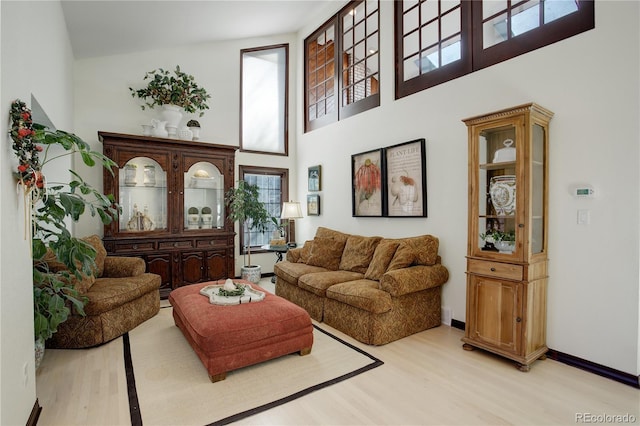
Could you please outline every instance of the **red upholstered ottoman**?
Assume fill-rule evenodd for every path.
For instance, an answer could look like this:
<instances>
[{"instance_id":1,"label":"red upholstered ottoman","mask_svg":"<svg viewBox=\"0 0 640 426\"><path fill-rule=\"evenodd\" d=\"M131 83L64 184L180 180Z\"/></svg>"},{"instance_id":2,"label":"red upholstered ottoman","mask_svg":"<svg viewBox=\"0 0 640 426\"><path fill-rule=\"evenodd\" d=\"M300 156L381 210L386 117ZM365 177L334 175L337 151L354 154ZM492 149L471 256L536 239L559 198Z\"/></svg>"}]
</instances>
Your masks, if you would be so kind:
<instances>
[{"instance_id":1,"label":"red upholstered ottoman","mask_svg":"<svg viewBox=\"0 0 640 426\"><path fill-rule=\"evenodd\" d=\"M262 301L229 306L212 305L208 298L198 293L204 286L215 284L223 284L224 280L217 282L209 282L184 286L172 291L169 296L169 301L173 307L173 319L206 368L212 382L226 379L226 372L296 352L305 355L311 352L313 341L313 327L308 313L302 308L280 297L267 292L257 285L241 280L233 281L251 285L255 289L265 292L266 296Z\"/></svg>"}]
</instances>

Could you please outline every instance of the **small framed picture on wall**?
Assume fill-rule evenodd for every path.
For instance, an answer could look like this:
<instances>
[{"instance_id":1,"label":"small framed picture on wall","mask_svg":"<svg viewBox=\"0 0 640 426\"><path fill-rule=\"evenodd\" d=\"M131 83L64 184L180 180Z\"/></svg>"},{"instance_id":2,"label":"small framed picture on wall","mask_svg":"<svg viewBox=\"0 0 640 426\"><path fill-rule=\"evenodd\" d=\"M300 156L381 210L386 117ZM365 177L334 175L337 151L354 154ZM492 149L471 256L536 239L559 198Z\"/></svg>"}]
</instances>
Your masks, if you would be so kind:
<instances>
[{"instance_id":1,"label":"small framed picture on wall","mask_svg":"<svg viewBox=\"0 0 640 426\"><path fill-rule=\"evenodd\" d=\"M319 216L320 214L320 196L316 194L311 194L307 195L307 215L312 216Z\"/></svg>"},{"instance_id":2,"label":"small framed picture on wall","mask_svg":"<svg viewBox=\"0 0 640 426\"><path fill-rule=\"evenodd\" d=\"M317 191L321 191L321 165L317 165L308 168L308 191L313 192Z\"/></svg>"}]
</instances>

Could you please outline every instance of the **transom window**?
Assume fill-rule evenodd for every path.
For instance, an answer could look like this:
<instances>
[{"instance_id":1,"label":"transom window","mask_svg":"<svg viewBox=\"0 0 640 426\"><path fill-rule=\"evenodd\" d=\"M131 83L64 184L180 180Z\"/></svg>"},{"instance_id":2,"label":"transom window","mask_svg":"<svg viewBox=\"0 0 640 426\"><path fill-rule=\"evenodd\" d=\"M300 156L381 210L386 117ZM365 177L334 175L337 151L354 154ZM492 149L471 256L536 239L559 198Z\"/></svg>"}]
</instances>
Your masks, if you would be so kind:
<instances>
[{"instance_id":1,"label":"transom window","mask_svg":"<svg viewBox=\"0 0 640 426\"><path fill-rule=\"evenodd\" d=\"M288 155L288 44L270 46L241 50L241 82L240 149L244 151L271 154Z\"/></svg>"},{"instance_id":2,"label":"transom window","mask_svg":"<svg viewBox=\"0 0 640 426\"><path fill-rule=\"evenodd\" d=\"M288 170L286 169L246 166L240 166L239 169L240 178L248 183L259 187L260 201L264 203L269 215L276 218L280 218L283 201L288 200ZM245 253L247 244L251 246L252 252L261 246L269 243L276 228L275 224L269 224L269 228L262 233L254 229L250 231L245 224L240 234L240 241L241 253Z\"/></svg>"},{"instance_id":3,"label":"transom window","mask_svg":"<svg viewBox=\"0 0 640 426\"><path fill-rule=\"evenodd\" d=\"M396 99L405 96L553 43L591 29L595 26L593 0L403 0L395 2L396 42Z\"/></svg>"},{"instance_id":4,"label":"transom window","mask_svg":"<svg viewBox=\"0 0 640 426\"><path fill-rule=\"evenodd\" d=\"M309 131L374 107L379 106L379 17L378 0L361 0L351 2L337 14L305 40L305 131Z\"/></svg>"}]
</instances>

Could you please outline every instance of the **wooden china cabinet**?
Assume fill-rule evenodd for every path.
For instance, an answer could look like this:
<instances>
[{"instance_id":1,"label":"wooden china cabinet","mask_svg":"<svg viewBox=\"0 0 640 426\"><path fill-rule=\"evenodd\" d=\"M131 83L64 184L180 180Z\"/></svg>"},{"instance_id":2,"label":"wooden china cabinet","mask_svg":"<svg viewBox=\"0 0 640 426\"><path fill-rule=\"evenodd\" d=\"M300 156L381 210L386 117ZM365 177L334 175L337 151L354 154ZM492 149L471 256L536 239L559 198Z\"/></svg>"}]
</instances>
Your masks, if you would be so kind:
<instances>
[{"instance_id":1,"label":"wooden china cabinet","mask_svg":"<svg viewBox=\"0 0 640 426\"><path fill-rule=\"evenodd\" d=\"M234 160L237 147L189 141L103 132L98 132L106 156L116 162L118 168L113 176L105 169L103 188L105 194L113 194L123 210L120 220L104 227L104 245L109 254L141 257L146 261L147 271L160 275L162 279L160 291L161 297L166 298L172 289L185 285L234 276L234 228L225 211L224 194L234 185Z\"/></svg>"},{"instance_id":2,"label":"wooden china cabinet","mask_svg":"<svg viewBox=\"0 0 640 426\"><path fill-rule=\"evenodd\" d=\"M521 371L528 371L531 364L538 358L544 359L546 351L546 307L548 272L547 240L548 232L548 151L549 123L554 113L532 103L463 120L468 127L469 147L469 183L466 326L463 347L468 350L480 348L514 360Z\"/></svg>"}]
</instances>

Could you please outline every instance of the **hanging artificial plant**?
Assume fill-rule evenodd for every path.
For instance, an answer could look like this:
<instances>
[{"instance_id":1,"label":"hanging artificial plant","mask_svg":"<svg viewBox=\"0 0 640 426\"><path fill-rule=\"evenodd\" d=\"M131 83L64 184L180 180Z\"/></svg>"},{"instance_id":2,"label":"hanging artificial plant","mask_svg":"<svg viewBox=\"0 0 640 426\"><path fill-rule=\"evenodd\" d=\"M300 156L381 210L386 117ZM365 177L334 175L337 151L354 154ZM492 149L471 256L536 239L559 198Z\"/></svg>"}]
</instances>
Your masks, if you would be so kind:
<instances>
[{"instance_id":1,"label":"hanging artificial plant","mask_svg":"<svg viewBox=\"0 0 640 426\"><path fill-rule=\"evenodd\" d=\"M83 308L86 300L74 287L74 280L93 273L96 252L87 242L73 237L67 227L66 218L76 221L88 209L92 216L98 215L104 225L118 218L120 208L112 195L104 195L82 179L75 171L69 170L72 177L69 183L47 182L42 171L43 165L64 155L80 154L85 165L92 167L98 161L111 172L118 166L101 153L91 150L89 144L73 134L58 130L53 130L33 122L31 112L24 102L17 100L12 103L10 111L12 147L19 162L13 174L17 180L18 189L23 191L25 208L25 239L30 237L33 261L34 313L35 338L46 340L57 331L57 326L68 318L72 308L79 314L84 314ZM52 272L45 261L47 249L66 267L65 271ZM66 153L47 158L49 148L55 145L62 147Z\"/></svg>"}]
</instances>

